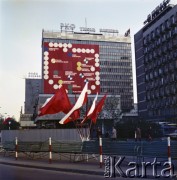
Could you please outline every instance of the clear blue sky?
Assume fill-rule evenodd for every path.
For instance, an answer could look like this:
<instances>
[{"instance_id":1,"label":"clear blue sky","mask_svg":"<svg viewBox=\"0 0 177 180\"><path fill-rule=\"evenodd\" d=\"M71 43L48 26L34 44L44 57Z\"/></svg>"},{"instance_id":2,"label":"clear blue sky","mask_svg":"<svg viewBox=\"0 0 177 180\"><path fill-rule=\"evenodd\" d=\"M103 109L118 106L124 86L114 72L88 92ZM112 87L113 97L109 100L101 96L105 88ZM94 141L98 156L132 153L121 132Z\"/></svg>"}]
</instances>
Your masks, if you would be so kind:
<instances>
[{"instance_id":1,"label":"clear blue sky","mask_svg":"<svg viewBox=\"0 0 177 180\"><path fill-rule=\"evenodd\" d=\"M41 47L42 29L55 30L60 30L60 23L72 23L76 25L76 31L81 27L85 26L85 19L87 19L87 27L95 28L98 33L100 28L118 29L120 34L124 34L126 30L131 29L132 47L133 49L133 37L136 32L143 27L143 23L149 13L157 7L163 0L0 0L0 108L0 113L2 114L7 113L7 115L14 116L18 120L19 118L21 106L24 106L25 96L25 81L23 78L30 72L37 72L41 75ZM134 52L132 48L133 63L134 66ZM134 91L136 95L136 87ZM137 101L135 94L135 102ZM135 88L135 81L134 86Z\"/></svg>"}]
</instances>

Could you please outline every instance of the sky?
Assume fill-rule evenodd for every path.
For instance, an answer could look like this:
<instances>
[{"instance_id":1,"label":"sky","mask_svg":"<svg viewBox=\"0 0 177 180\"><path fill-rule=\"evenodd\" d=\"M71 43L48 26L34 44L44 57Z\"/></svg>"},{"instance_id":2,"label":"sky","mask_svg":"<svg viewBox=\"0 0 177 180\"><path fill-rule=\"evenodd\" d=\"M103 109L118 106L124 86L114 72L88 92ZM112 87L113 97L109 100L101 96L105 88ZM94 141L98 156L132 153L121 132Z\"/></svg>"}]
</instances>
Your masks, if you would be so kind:
<instances>
[{"instance_id":1,"label":"sky","mask_svg":"<svg viewBox=\"0 0 177 180\"><path fill-rule=\"evenodd\" d=\"M79 31L79 27L84 27L87 23L87 27L95 28L98 33L100 28L109 29L114 29L118 30L120 35L123 35L130 28L131 32L132 46L132 54L134 89L134 102L137 102L136 93L135 67L134 48L134 40L133 42L134 34L137 32L143 27L143 23L146 19L148 14L149 14L164 0L0 0L0 114L6 117L10 116L14 116L18 122L21 108L22 106L24 113L25 90L25 79L29 72L36 72L41 75L41 67L42 51L41 47L42 33L42 29L49 30L55 30L60 31L60 23L66 23L75 24L76 28L75 31Z\"/></svg>"}]
</instances>

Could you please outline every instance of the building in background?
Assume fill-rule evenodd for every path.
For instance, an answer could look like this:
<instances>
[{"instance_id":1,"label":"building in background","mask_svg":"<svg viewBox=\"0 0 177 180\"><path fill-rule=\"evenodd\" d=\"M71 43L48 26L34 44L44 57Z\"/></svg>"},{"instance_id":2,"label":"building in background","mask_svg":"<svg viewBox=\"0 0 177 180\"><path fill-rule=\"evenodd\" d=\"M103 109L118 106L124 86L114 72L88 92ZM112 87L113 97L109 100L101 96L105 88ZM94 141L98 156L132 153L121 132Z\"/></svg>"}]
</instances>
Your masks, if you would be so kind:
<instances>
[{"instance_id":1,"label":"building in background","mask_svg":"<svg viewBox=\"0 0 177 180\"><path fill-rule=\"evenodd\" d=\"M79 32L74 32L74 25L64 24L61 23L61 31L56 32L43 30L42 33L42 79L26 79L25 113L29 114L33 111L33 119L35 119L38 109L44 104L45 100L54 94L61 84L68 90L68 95L73 103L82 90L86 82L89 81L89 89L88 93L89 101L86 108L88 108L97 91L99 95L99 99L106 94L110 102L115 106L111 111L114 111L114 115L110 116L110 109L107 108L107 113L103 112L100 117L105 120L106 119L116 118L123 112L130 112L133 108L133 89L132 66L131 41L129 29L124 35L119 35L117 30L109 29L100 29L100 33L96 33L94 28L89 28L81 27ZM48 115L36 118L36 122L38 125L47 127L55 127L58 125L58 121L62 118L64 114L60 113L58 114Z\"/></svg>"},{"instance_id":2,"label":"building in background","mask_svg":"<svg viewBox=\"0 0 177 180\"><path fill-rule=\"evenodd\" d=\"M34 113L34 109L35 109L38 103L39 95L40 94L42 93L42 85L41 78L37 78L33 76L34 77L29 77L25 79L25 106L24 110L25 114L32 114Z\"/></svg>"},{"instance_id":3,"label":"building in background","mask_svg":"<svg viewBox=\"0 0 177 180\"><path fill-rule=\"evenodd\" d=\"M137 78L138 109L139 115L144 118L150 120L157 121L161 121L169 119L173 120L177 114L177 7L174 3L173 5L170 0L164 0L160 5L155 8L148 16L144 23L144 27L137 32L134 37L135 43L136 74Z\"/></svg>"},{"instance_id":4,"label":"building in background","mask_svg":"<svg viewBox=\"0 0 177 180\"><path fill-rule=\"evenodd\" d=\"M22 109L21 108L20 119L20 126L23 128L33 128L35 127L34 120L36 118L37 114L37 110L39 98L39 94L43 93L42 92L42 80L38 74L36 73L29 73L27 78L25 78L25 96L24 109L24 113Z\"/></svg>"},{"instance_id":5,"label":"building in background","mask_svg":"<svg viewBox=\"0 0 177 180\"><path fill-rule=\"evenodd\" d=\"M133 89L132 66L131 39L127 30L126 35L118 35L118 30L104 29L100 29L100 33L95 33L95 28L80 28L82 32L73 32L74 25L68 26L70 25L61 24L61 32L56 32L43 30L42 35L42 76L43 94L53 94L58 88L60 84L63 84L70 94L75 94L80 93L86 81L89 81L89 94L96 94L97 92L101 95L106 93L110 95L121 95L121 107L122 111L130 111L133 107ZM68 29L72 29L72 31L68 31Z\"/></svg>"}]
</instances>

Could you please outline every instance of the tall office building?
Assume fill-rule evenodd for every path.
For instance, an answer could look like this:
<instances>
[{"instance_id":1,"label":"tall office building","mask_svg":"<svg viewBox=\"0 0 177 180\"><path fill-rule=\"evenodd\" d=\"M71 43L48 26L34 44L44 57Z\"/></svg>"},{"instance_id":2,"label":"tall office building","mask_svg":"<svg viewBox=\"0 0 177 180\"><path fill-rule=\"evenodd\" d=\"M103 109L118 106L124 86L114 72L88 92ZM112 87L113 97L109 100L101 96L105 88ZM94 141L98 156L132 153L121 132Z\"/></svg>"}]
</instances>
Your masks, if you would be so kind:
<instances>
[{"instance_id":1,"label":"tall office building","mask_svg":"<svg viewBox=\"0 0 177 180\"><path fill-rule=\"evenodd\" d=\"M139 115L147 119L151 120L155 120L159 121L175 117L177 114L177 5L173 4L171 0L165 0L150 13L144 23L144 27L137 32L134 37L135 43L135 51L137 83L138 105Z\"/></svg>"},{"instance_id":2,"label":"tall office building","mask_svg":"<svg viewBox=\"0 0 177 180\"><path fill-rule=\"evenodd\" d=\"M24 113L27 114L33 114L35 111L35 109L38 103L39 94L43 93L42 92L41 81L41 79L32 77L34 78L29 77L31 78L26 78L25 81L25 104Z\"/></svg>"},{"instance_id":3,"label":"tall office building","mask_svg":"<svg viewBox=\"0 0 177 180\"><path fill-rule=\"evenodd\" d=\"M61 24L61 31L57 32L42 30L42 78L43 94L53 94L58 88L60 84L64 85L70 94L76 94L80 93L86 81L89 81L89 89L88 94L92 95L97 93L101 94L116 95L121 95L121 109L124 111L130 111L133 106L132 64L131 45L131 39L129 35L124 36L119 35L117 30L100 29L100 33L95 33L95 28L81 28L82 31L78 32L73 32L74 25L69 25ZM72 30L69 33L68 30Z\"/></svg>"},{"instance_id":4,"label":"tall office building","mask_svg":"<svg viewBox=\"0 0 177 180\"><path fill-rule=\"evenodd\" d=\"M23 128L33 128L37 126L34 123L34 119L36 118L38 109L39 94L43 93L42 92L42 80L38 74L36 73L29 73L28 76L28 78L25 78L25 95L24 110L24 114L21 108L20 119L20 126Z\"/></svg>"}]
</instances>

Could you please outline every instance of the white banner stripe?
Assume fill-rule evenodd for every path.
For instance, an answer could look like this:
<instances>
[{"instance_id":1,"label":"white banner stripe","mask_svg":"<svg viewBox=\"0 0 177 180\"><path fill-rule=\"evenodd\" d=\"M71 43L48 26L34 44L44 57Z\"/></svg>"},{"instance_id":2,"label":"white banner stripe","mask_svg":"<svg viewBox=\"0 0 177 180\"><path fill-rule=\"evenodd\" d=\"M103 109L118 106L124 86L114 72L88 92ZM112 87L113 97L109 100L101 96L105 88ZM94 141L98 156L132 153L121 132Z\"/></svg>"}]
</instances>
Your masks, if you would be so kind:
<instances>
[{"instance_id":1,"label":"white banner stripe","mask_svg":"<svg viewBox=\"0 0 177 180\"><path fill-rule=\"evenodd\" d=\"M88 116L93 113L93 112L95 108L97 99L98 93L97 94L95 97L91 107L87 115Z\"/></svg>"},{"instance_id":2,"label":"white banner stripe","mask_svg":"<svg viewBox=\"0 0 177 180\"><path fill-rule=\"evenodd\" d=\"M69 113L65 115L59 122L60 124L64 124L64 121L68 119L74 111L80 108L83 104L85 97L86 94L88 89L88 82L87 82L84 87L80 95L72 109L68 112Z\"/></svg>"},{"instance_id":3,"label":"white banner stripe","mask_svg":"<svg viewBox=\"0 0 177 180\"><path fill-rule=\"evenodd\" d=\"M86 116L81 123L83 123L87 118L90 114L92 114L95 108L98 95L98 92L97 95L95 97L91 107L89 111Z\"/></svg>"}]
</instances>

